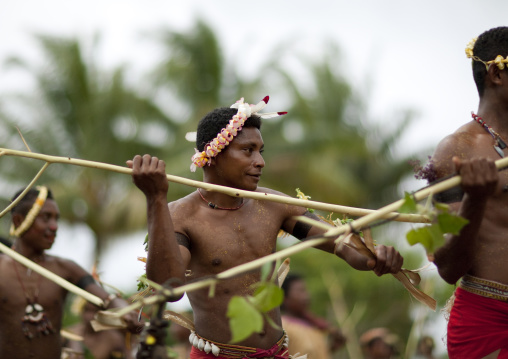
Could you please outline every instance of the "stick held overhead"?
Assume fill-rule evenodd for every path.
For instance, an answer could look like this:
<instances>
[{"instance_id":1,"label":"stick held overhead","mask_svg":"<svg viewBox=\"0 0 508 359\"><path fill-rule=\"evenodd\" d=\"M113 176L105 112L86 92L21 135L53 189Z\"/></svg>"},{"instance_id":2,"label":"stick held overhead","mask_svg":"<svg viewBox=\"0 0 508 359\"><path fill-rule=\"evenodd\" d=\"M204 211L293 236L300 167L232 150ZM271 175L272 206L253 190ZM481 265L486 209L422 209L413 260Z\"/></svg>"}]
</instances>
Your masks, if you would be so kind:
<instances>
[{"instance_id":1,"label":"stick held overhead","mask_svg":"<svg viewBox=\"0 0 508 359\"><path fill-rule=\"evenodd\" d=\"M286 204L293 205L342 214L355 217L359 217L378 212L375 210L344 206L283 196L265 193L241 190L188 179L182 177L166 174L168 181L194 187L222 193L235 197L239 197L271 201ZM34 159L44 161L48 163L58 163L105 170L118 173L130 175L132 171L130 168L98 162L86 160L76 159L68 157L54 156L30 152L0 148L0 155L14 156ZM379 218L402 222L421 223L429 223L429 218L418 214L402 214L394 212L387 212L382 214Z\"/></svg>"}]
</instances>

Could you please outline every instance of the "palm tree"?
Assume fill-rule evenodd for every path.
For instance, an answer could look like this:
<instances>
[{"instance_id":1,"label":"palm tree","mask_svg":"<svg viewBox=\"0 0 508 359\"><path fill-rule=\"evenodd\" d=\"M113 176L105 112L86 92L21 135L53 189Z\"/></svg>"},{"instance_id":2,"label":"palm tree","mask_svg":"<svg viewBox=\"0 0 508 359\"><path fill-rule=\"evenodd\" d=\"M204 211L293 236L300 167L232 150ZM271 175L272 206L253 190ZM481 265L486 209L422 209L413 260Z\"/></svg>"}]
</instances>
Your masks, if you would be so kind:
<instances>
[{"instance_id":1,"label":"palm tree","mask_svg":"<svg viewBox=\"0 0 508 359\"><path fill-rule=\"evenodd\" d=\"M16 123L20 128L32 151L48 154L73 157L121 165L136 154L150 153L156 155L161 153L160 148L176 129L177 125L150 98L128 85L125 77L126 67L119 67L111 71L101 70L97 63L97 40L87 52L83 52L84 45L77 40L43 36L36 36L37 42L41 47L47 63L43 66L33 66L19 59L11 59L10 63L15 64L26 70L34 79L38 90L34 96L17 96L12 99L25 112L4 114L3 130L11 133L15 131L12 125ZM144 223L144 204L141 194L137 192L129 177L101 171L68 166L51 166L41 180L52 188L58 199L63 218L71 222L78 221L87 223L96 235L98 255L107 239L114 235L141 228ZM2 158L2 177L8 181L26 184L41 162L16 159L16 167L10 167ZM20 149L23 145L17 137L5 144Z\"/></svg>"},{"instance_id":2,"label":"palm tree","mask_svg":"<svg viewBox=\"0 0 508 359\"><path fill-rule=\"evenodd\" d=\"M304 75L292 73L274 62L268 62L263 73L272 78L278 76L283 84L290 104L287 116L264 124L263 135L267 147L265 153L269 165L263 180L288 193L294 193L294 189L298 187L317 200L354 206L375 207L394 199L399 181L411 171L406 158L397 159L392 156L391 149L412 119L412 115L410 111L400 113L398 131L394 133L384 133L367 119L367 105L362 101L358 93L359 89L352 88L335 64L340 57L336 45L329 45L326 54L315 62L303 60L303 67L308 72ZM302 77L309 80L307 82L299 81Z\"/></svg>"},{"instance_id":3,"label":"palm tree","mask_svg":"<svg viewBox=\"0 0 508 359\"><path fill-rule=\"evenodd\" d=\"M265 81L279 79L286 91L289 105L288 115L273 121L265 121L262 132L266 147L265 154L267 168L263 177L264 184L290 194L299 188L314 200L367 208L376 208L400 198L398 183L412 172L408 159L422 156L416 153L396 158L391 151L415 114L411 111L400 111L397 115L398 125L396 131L390 132L376 126L367 117L367 107L360 97L360 89L356 89L347 81L336 64L341 59L337 46L332 44L318 60L302 60L302 66L308 73L294 73L279 64L279 59L284 58L284 50L276 54L277 60L269 61L264 68ZM292 269L305 274L312 291L316 309L320 314L330 316L329 306L323 304L335 300L334 307L340 307L340 311L358 316L355 328L359 333L369 327L396 323L394 328L405 340L412 323L409 313L413 303L402 285L389 276L377 278L369 273L362 273L352 270L343 262L316 250L310 250L292 257ZM392 244L404 239L403 232L394 240L389 237L389 232L383 226L375 229L375 238L379 243ZM404 253L406 267L413 268L419 266L420 258L414 253ZM340 289L342 298L332 297L331 284Z\"/></svg>"}]
</instances>

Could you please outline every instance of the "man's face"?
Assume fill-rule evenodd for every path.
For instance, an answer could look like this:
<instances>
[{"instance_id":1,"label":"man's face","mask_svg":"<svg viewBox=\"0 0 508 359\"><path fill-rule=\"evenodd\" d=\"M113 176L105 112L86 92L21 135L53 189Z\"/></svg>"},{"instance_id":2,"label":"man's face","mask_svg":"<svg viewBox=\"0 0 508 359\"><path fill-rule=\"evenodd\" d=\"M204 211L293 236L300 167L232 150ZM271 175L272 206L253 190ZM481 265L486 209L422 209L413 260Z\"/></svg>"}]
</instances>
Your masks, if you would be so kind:
<instances>
[{"instance_id":1,"label":"man's face","mask_svg":"<svg viewBox=\"0 0 508 359\"><path fill-rule=\"evenodd\" d=\"M264 145L260 131L256 128L244 128L226 148L226 149L215 158L215 179L218 184L241 189L253 191L257 189L257 185L260 179L265 162L262 156Z\"/></svg>"},{"instance_id":2,"label":"man's face","mask_svg":"<svg viewBox=\"0 0 508 359\"><path fill-rule=\"evenodd\" d=\"M55 201L51 199L47 199L33 223L27 231L22 236L24 241L31 245L35 250L46 250L51 248L55 239L58 226L58 221L60 214L58 207Z\"/></svg>"}]
</instances>

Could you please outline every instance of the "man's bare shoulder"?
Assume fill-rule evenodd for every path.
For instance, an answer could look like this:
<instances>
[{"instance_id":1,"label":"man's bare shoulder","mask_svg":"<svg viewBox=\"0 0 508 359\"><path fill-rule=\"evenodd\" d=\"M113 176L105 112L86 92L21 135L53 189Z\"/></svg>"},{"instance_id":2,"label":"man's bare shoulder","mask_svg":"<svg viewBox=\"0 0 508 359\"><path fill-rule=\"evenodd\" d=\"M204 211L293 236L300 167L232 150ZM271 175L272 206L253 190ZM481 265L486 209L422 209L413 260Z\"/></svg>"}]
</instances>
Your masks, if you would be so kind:
<instances>
[{"instance_id":1,"label":"man's bare shoulder","mask_svg":"<svg viewBox=\"0 0 508 359\"><path fill-rule=\"evenodd\" d=\"M444 175L453 173L455 169L452 160L453 157L457 157L460 159L468 159L472 157L480 155L483 150L484 152L485 142L490 140L488 134L480 128L476 123L467 123L459 128L453 133L447 136L440 141L432 157L435 169L438 173L438 177Z\"/></svg>"},{"instance_id":2,"label":"man's bare shoulder","mask_svg":"<svg viewBox=\"0 0 508 359\"><path fill-rule=\"evenodd\" d=\"M197 204L197 196L196 192L192 192L184 197L168 203L168 206L173 217L176 214L181 214L185 215L194 211Z\"/></svg>"},{"instance_id":3,"label":"man's bare shoulder","mask_svg":"<svg viewBox=\"0 0 508 359\"><path fill-rule=\"evenodd\" d=\"M51 271L63 277L70 279L79 279L84 275L89 274L81 266L74 261L74 260L58 256L45 254L45 262L44 266Z\"/></svg>"}]
</instances>

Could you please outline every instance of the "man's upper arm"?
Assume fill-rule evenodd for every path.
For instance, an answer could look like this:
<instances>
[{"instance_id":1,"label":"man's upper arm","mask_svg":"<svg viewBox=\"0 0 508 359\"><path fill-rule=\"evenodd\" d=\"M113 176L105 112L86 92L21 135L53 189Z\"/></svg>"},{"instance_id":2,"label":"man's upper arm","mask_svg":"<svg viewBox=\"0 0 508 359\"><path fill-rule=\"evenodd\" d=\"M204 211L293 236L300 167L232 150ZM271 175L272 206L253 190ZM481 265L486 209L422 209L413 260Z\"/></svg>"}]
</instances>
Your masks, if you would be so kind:
<instances>
[{"instance_id":1,"label":"man's upper arm","mask_svg":"<svg viewBox=\"0 0 508 359\"><path fill-rule=\"evenodd\" d=\"M296 222L293 227L293 229L291 233L292 235L300 240L303 240L308 237L313 227L311 224L305 223L301 221L296 221ZM304 215L303 216L319 221L320 220L318 216L308 211L302 214Z\"/></svg>"},{"instance_id":2,"label":"man's upper arm","mask_svg":"<svg viewBox=\"0 0 508 359\"><path fill-rule=\"evenodd\" d=\"M446 137L439 143L437 148L431 159L437 180L429 183L431 185L452 176L456 174L455 165L453 162L453 157L457 157L460 159L468 159L471 155L470 151L472 147L468 135L465 133L456 133ZM461 202L464 193L461 187L458 186L434 195L434 199L439 202L448 203L456 203Z\"/></svg>"},{"instance_id":3,"label":"man's upper arm","mask_svg":"<svg viewBox=\"0 0 508 359\"><path fill-rule=\"evenodd\" d=\"M175 232L176 239L179 246L180 251L185 269L188 265L190 260L191 255L190 253L191 247L191 243L190 238L185 235L184 234L179 232Z\"/></svg>"},{"instance_id":4,"label":"man's upper arm","mask_svg":"<svg viewBox=\"0 0 508 359\"><path fill-rule=\"evenodd\" d=\"M65 270L67 273L65 276L70 279L71 282L80 288L87 291L92 294L101 298L105 298L108 294L95 280L90 273L73 261L69 259L59 258L60 264Z\"/></svg>"}]
</instances>

